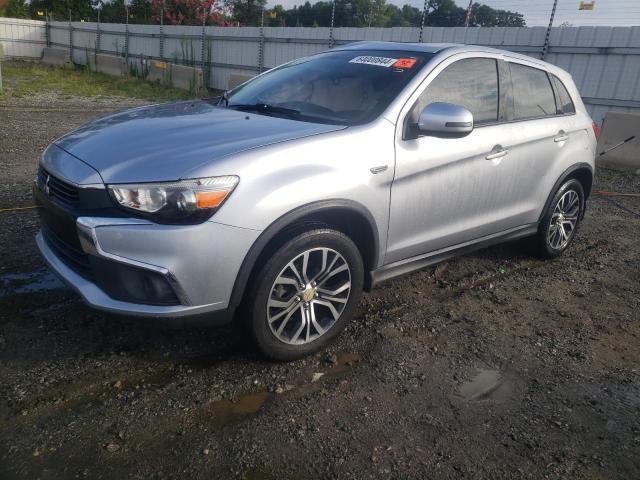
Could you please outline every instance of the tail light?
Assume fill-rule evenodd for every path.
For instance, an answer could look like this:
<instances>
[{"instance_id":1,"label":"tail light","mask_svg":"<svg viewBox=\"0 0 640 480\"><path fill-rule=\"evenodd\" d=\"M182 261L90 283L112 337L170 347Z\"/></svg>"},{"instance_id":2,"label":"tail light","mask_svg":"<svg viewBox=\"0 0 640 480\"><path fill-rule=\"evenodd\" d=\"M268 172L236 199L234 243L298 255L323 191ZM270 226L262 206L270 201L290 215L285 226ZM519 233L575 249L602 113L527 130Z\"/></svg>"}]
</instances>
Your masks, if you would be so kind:
<instances>
[{"instance_id":1,"label":"tail light","mask_svg":"<svg viewBox=\"0 0 640 480\"><path fill-rule=\"evenodd\" d=\"M592 122L592 126L595 136L596 140L600 139L599 138L600 132L600 128L598 124L594 121Z\"/></svg>"}]
</instances>

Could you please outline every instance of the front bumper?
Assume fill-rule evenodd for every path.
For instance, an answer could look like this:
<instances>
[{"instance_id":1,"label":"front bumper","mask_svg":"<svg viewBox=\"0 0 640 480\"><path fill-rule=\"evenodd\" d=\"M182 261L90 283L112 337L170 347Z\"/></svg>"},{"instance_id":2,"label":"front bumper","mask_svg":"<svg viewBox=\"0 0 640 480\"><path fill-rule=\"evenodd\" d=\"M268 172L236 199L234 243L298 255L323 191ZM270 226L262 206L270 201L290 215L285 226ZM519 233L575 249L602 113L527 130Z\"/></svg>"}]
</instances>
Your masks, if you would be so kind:
<instances>
[{"instance_id":1,"label":"front bumper","mask_svg":"<svg viewBox=\"0 0 640 480\"><path fill-rule=\"evenodd\" d=\"M37 236L37 245L47 264L92 307L121 314L154 317L179 317L213 312L220 313L227 311L234 283L244 257L258 235L257 231L208 222L199 225L185 226L160 225L142 220L117 218L79 217L76 222L80 244L90 260L93 271L91 277L77 271L41 232ZM99 287L107 283L121 285L121 290L137 284L127 281L127 271L145 272L165 279L175 295L176 304L162 305L119 300L110 295L111 289ZM117 266L119 276L110 282L108 278L112 273Z\"/></svg>"},{"instance_id":2,"label":"front bumper","mask_svg":"<svg viewBox=\"0 0 640 480\"><path fill-rule=\"evenodd\" d=\"M41 231L37 236L37 244L48 265L92 307L121 314L154 317L180 317L213 312L231 313L229 306L234 284L244 258L260 232L209 221L196 225L160 225L143 218L131 218L113 204L97 171L53 144L44 153L33 188L34 199L41 219ZM221 315L207 315L207 319Z\"/></svg>"}]
</instances>

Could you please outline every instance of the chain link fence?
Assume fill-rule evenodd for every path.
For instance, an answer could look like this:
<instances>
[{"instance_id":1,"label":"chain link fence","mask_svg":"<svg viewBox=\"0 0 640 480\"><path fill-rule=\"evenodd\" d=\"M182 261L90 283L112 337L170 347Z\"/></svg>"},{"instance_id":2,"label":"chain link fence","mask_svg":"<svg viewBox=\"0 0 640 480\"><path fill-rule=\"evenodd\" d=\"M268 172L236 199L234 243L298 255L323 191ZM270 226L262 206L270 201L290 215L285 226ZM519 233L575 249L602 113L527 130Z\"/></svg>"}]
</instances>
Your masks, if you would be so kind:
<instances>
[{"instance_id":1,"label":"chain link fence","mask_svg":"<svg viewBox=\"0 0 640 480\"><path fill-rule=\"evenodd\" d=\"M419 11L419 26L383 27L356 27L336 25L341 18L336 9L344 4L324 2L331 7L327 27L298 27L272 26L266 20L268 9L262 11L260 25L242 27L166 25L161 11L158 24L134 24L125 10L125 23L90 22L73 20L73 14L67 21L0 19L0 38L9 57L40 57L44 46L68 50L70 59L76 64L88 66L97 55L124 57L131 75L147 76L151 62L157 61L189 66L201 70L207 87L214 89L226 89L240 81L293 59L314 54L335 46L361 40L473 44L490 46L522 53L554 63L572 74L594 119L600 120L608 109L640 112L640 26L617 26L626 15L628 25L640 17L640 7L626 0L618 0L627 10L614 16L605 11L601 20L614 26L574 26L567 24L566 16L573 12L575 23L588 23L590 10L578 10L574 1L571 11L566 0L537 2L522 14L525 23L538 25L519 27L449 27L435 25L445 20L433 14L431 1L427 0ZM512 0L487 0L493 7L505 11L516 2ZM473 19L462 18L463 22L473 23Z\"/></svg>"}]
</instances>

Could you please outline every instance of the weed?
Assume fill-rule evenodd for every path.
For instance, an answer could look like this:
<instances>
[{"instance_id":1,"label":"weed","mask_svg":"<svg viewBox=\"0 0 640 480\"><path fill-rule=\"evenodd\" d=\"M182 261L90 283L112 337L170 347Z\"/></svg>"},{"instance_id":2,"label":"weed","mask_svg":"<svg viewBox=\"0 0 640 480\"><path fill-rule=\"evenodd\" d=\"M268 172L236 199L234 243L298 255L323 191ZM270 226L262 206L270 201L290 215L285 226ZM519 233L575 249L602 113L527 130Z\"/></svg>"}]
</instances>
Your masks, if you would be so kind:
<instances>
[{"instance_id":1,"label":"weed","mask_svg":"<svg viewBox=\"0 0 640 480\"><path fill-rule=\"evenodd\" d=\"M3 64L3 76L5 91L4 97L26 97L43 91L54 91L62 95L81 96L117 96L157 101L164 101L193 98L193 94L185 91L146 81L133 77L114 77L87 70L85 66L72 69L60 69L44 67L36 64L17 62Z\"/></svg>"}]
</instances>

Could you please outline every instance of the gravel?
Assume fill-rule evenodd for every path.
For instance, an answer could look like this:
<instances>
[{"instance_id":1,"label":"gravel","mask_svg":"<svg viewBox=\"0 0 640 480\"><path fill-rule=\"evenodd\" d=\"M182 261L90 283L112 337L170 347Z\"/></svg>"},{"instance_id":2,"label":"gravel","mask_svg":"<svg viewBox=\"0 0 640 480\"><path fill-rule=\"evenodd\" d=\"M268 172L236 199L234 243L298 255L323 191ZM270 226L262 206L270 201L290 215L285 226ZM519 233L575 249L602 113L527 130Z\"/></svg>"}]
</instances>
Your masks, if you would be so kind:
<instances>
[{"instance_id":1,"label":"gravel","mask_svg":"<svg viewBox=\"0 0 640 480\"><path fill-rule=\"evenodd\" d=\"M0 213L0 478L355 478L640 478L640 219L597 196L593 196L576 242L564 256L548 263L530 257L518 242L491 248L386 283L362 299L354 320L328 351L290 364L270 363L261 358L235 329L173 328L164 321L117 317L88 309L71 290L50 279L35 247L36 213L30 210ZM0 104L0 208L31 205L30 189L40 151L57 136L109 110L139 104L130 100L65 98L43 95L17 105ZM640 192L640 177L601 170L595 188L625 192ZM627 208L639 213L640 199L615 197Z\"/></svg>"}]
</instances>

